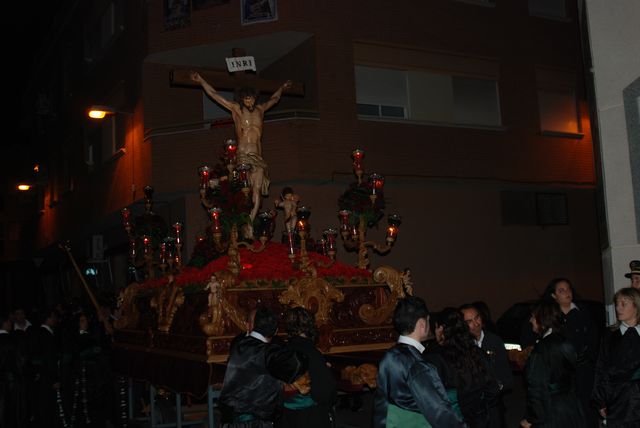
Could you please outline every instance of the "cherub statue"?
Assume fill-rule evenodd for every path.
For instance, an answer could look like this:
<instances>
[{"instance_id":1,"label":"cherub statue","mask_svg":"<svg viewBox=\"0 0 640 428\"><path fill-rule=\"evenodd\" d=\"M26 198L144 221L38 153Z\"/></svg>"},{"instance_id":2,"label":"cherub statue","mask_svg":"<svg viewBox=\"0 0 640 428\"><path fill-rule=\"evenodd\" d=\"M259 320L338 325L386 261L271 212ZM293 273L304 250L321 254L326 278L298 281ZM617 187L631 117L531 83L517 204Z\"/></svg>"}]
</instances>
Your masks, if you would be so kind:
<instances>
[{"instance_id":1,"label":"cherub statue","mask_svg":"<svg viewBox=\"0 0 640 428\"><path fill-rule=\"evenodd\" d=\"M275 206L278 208L283 208L284 212L284 222L285 228L287 232L295 230L297 219L297 209L298 203L300 199L299 195L295 194L291 187L285 187L281 193L280 200L275 200Z\"/></svg>"},{"instance_id":2,"label":"cherub statue","mask_svg":"<svg viewBox=\"0 0 640 428\"><path fill-rule=\"evenodd\" d=\"M205 289L209 291L208 298L208 305L210 312L210 316L214 316L211 312L215 307L217 303L220 299L220 283L217 279L215 275L212 275Z\"/></svg>"}]
</instances>

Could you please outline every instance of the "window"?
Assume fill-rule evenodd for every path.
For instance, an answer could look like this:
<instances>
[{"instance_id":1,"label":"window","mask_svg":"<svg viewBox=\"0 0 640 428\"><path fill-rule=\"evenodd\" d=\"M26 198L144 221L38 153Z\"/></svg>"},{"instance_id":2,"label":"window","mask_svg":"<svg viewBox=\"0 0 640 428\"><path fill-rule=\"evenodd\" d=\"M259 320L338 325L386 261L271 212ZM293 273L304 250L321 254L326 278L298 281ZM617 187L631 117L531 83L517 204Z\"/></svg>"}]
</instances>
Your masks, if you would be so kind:
<instances>
[{"instance_id":1,"label":"window","mask_svg":"<svg viewBox=\"0 0 640 428\"><path fill-rule=\"evenodd\" d=\"M566 193L540 193L524 191L501 191L501 200L502 225L536 225L540 226L559 225L569 225L567 197Z\"/></svg>"},{"instance_id":2,"label":"window","mask_svg":"<svg viewBox=\"0 0 640 428\"><path fill-rule=\"evenodd\" d=\"M541 130L544 131L579 134L577 107L577 103L575 93L568 90L564 91L557 89L538 89L538 98Z\"/></svg>"},{"instance_id":3,"label":"window","mask_svg":"<svg viewBox=\"0 0 640 428\"><path fill-rule=\"evenodd\" d=\"M402 70L386 69L369 67L355 66L356 80L357 110L359 115L381 117L406 118L406 111L408 107L408 91L407 72Z\"/></svg>"},{"instance_id":4,"label":"window","mask_svg":"<svg viewBox=\"0 0 640 428\"><path fill-rule=\"evenodd\" d=\"M124 29L123 19L124 15L123 10L123 0L114 0L104 9L98 18L90 23L85 29L85 62L91 62L101 57L105 52L109 46Z\"/></svg>"},{"instance_id":5,"label":"window","mask_svg":"<svg viewBox=\"0 0 640 428\"><path fill-rule=\"evenodd\" d=\"M569 224L567 203L567 196L563 193L536 193L536 206L537 210L538 224L543 226L550 225L565 225Z\"/></svg>"},{"instance_id":6,"label":"window","mask_svg":"<svg viewBox=\"0 0 640 428\"><path fill-rule=\"evenodd\" d=\"M401 70L355 66L357 112L362 118L366 116L451 124L489 126L500 126L501 122L497 84L497 80L475 78L449 74L409 70Z\"/></svg>"},{"instance_id":7,"label":"window","mask_svg":"<svg viewBox=\"0 0 640 428\"><path fill-rule=\"evenodd\" d=\"M108 160L122 148L125 146L125 136L126 130L125 125L126 117L120 114L116 114L106 117L102 121L102 160Z\"/></svg>"},{"instance_id":8,"label":"window","mask_svg":"<svg viewBox=\"0 0 640 428\"><path fill-rule=\"evenodd\" d=\"M99 165L110 160L125 146L126 130L126 122L128 117L121 114L108 116L96 123L90 123L86 133L84 152L85 163L89 166Z\"/></svg>"},{"instance_id":9,"label":"window","mask_svg":"<svg viewBox=\"0 0 640 428\"><path fill-rule=\"evenodd\" d=\"M555 19L564 19L567 17L565 0L529 0L529 14L532 16Z\"/></svg>"},{"instance_id":10,"label":"window","mask_svg":"<svg viewBox=\"0 0 640 428\"><path fill-rule=\"evenodd\" d=\"M540 128L543 133L556 133L576 135L580 135L581 127L580 129L578 106L576 94L576 74L570 71L547 67L537 66L536 69L537 91Z\"/></svg>"}]
</instances>

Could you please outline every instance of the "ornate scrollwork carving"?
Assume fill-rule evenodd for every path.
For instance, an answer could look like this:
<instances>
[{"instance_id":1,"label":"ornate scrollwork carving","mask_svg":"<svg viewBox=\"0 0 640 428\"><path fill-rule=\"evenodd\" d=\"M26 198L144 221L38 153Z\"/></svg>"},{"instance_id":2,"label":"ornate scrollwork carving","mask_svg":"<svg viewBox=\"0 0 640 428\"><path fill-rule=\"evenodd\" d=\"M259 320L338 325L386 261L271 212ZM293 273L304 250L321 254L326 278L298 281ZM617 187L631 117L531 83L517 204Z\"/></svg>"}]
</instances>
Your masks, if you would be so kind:
<instances>
[{"instance_id":1,"label":"ornate scrollwork carving","mask_svg":"<svg viewBox=\"0 0 640 428\"><path fill-rule=\"evenodd\" d=\"M156 296L153 297L150 302L150 306L156 310L158 330L164 332L169 332L174 317L177 310L184 302L184 293L182 287L177 286L172 275L169 276L169 281Z\"/></svg>"},{"instance_id":2,"label":"ornate scrollwork carving","mask_svg":"<svg viewBox=\"0 0 640 428\"><path fill-rule=\"evenodd\" d=\"M220 271L213 275L204 290L209 290L207 312L200 315L199 322L203 332L208 336L214 336L223 334L225 328L230 321L242 330L246 330L246 314L231 304L225 297L226 289L235 283L235 277L232 272L226 271Z\"/></svg>"},{"instance_id":3,"label":"ornate scrollwork carving","mask_svg":"<svg viewBox=\"0 0 640 428\"><path fill-rule=\"evenodd\" d=\"M118 317L114 322L114 327L117 329L121 329L132 328L136 326L139 318L139 314L134 300L141 285L137 283L132 283L120 292L117 301L117 309Z\"/></svg>"},{"instance_id":4,"label":"ornate scrollwork carving","mask_svg":"<svg viewBox=\"0 0 640 428\"><path fill-rule=\"evenodd\" d=\"M389 266L382 266L375 270L373 277L374 282L386 284L389 288L390 292L380 296L380 301L378 307L368 304L364 304L359 308L358 313L363 322L370 325L379 325L384 323L390 319L398 299L405 297L406 294L412 294L412 290L410 276L410 272L407 270L402 273Z\"/></svg>"},{"instance_id":5,"label":"ornate scrollwork carving","mask_svg":"<svg viewBox=\"0 0 640 428\"><path fill-rule=\"evenodd\" d=\"M281 304L293 307L304 307L305 309L312 310L314 305L313 302L317 305L317 311L315 312L316 324L321 326L329 323L329 313L333 305L332 301L342 302L344 299L344 294L339 290L323 279L314 277L305 277L289 285L287 290L280 294L278 299Z\"/></svg>"}]
</instances>

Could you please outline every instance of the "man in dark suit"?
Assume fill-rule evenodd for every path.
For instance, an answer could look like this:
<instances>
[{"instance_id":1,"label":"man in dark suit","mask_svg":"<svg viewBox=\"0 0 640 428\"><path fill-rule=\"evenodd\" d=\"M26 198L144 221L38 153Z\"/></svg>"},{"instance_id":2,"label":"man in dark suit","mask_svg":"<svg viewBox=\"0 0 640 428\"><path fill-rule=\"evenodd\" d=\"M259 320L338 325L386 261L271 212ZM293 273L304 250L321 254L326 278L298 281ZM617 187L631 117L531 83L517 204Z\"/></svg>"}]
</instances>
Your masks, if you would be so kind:
<instances>
[{"instance_id":1,"label":"man in dark suit","mask_svg":"<svg viewBox=\"0 0 640 428\"><path fill-rule=\"evenodd\" d=\"M465 304L460 307L460 309L472 335L473 335L477 345L483 350L486 355L491 372L500 384L501 392L498 401L491 414L491 428L499 428L504 426L504 406L502 400L502 395L513 388L514 383L513 376L506 349L504 343L500 337L484 328L484 321L477 307L472 304Z\"/></svg>"},{"instance_id":2,"label":"man in dark suit","mask_svg":"<svg viewBox=\"0 0 640 428\"><path fill-rule=\"evenodd\" d=\"M374 428L382 428L388 426L439 427L457 428L466 426L461 417L453 408L435 367L427 363L422 356L425 347L420 343L426 340L429 334L429 314L424 300L417 297L410 296L398 301L393 317L394 327L400 335L397 344L386 353L380 364L377 382L378 386L374 396L374 407L373 424Z\"/></svg>"},{"instance_id":3,"label":"man in dark suit","mask_svg":"<svg viewBox=\"0 0 640 428\"><path fill-rule=\"evenodd\" d=\"M13 324L8 316L4 314L0 314L0 427L20 427L26 425L26 400L23 368L24 364L24 357L21 349L19 345L19 340L13 332Z\"/></svg>"},{"instance_id":4,"label":"man in dark suit","mask_svg":"<svg viewBox=\"0 0 640 428\"><path fill-rule=\"evenodd\" d=\"M59 419L58 412L56 408L56 392L60 389L59 360L60 352L57 338L54 334L54 329L58 322L57 312L53 308L45 313L44 320L40 327L31 329L30 338L30 360L34 371L33 388L33 395L34 401L33 416L34 426L43 427L54 427Z\"/></svg>"},{"instance_id":5,"label":"man in dark suit","mask_svg":"<svg viewBox=\"0 0 640 428\"><path fill-rule=\"evenodd\" d=\"M239 336L233 341L219 401L230 410L232 421L224 426L228 428L239 427L263 428L272 427L282 404L282 393L283 383L292 383L307 370L307 362L303 357L271 341L277 330L277 320L274 314L266 308L257 308L252 329L248 334Z\"/></svg>"}]
</instances>

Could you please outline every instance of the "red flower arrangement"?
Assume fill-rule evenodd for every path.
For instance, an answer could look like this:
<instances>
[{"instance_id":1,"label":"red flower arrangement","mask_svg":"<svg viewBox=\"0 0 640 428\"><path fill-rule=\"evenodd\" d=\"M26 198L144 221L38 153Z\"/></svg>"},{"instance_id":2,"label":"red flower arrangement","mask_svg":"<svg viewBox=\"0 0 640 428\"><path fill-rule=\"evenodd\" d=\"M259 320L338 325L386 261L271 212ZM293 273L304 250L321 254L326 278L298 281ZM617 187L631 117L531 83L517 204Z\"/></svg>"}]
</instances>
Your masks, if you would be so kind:
<instances>
[{"instance_id":1,"label":"red flower arrangement","mask_svg":"<svg viewBox=\"0 0 640 428\"><path fill-rule=\"evenodd\" d=\"M304 273L298 270L294 270L288 256L288 245L270 242L262 253L254 253L245 248L239 249L242 268L238 278L239 283L280 283L295 278L305 277ZM199 284L204 286L213 273L227 269L228 256L224 255L212 261L200 269L195 267L185 267L175 278L175 283L180 286ZM369 282L371 275L369 271L361 269L336 261L330 268L317 267L318 277L333 278L339 278L345 282ZM152 279L142 284L142 288L149 289L157 288L167 283L167 278ZM311 261L326 264L330 262L329 258L320 254L312 252L308 254Z\"/></svg>"}]
</instances>

